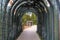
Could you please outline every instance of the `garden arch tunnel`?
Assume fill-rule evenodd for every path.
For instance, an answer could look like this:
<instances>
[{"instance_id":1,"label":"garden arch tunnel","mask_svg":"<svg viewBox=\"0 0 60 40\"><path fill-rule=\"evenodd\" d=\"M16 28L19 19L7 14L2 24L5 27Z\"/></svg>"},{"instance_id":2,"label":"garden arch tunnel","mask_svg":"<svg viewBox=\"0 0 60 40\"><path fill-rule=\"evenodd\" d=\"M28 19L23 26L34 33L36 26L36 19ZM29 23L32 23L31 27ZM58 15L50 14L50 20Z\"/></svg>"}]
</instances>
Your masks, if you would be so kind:
<instances>
[{"instance_id":1,"label":"garden arch tunnel","mask_svg":"<svg viewBox=\"0 0 60 40\"><path fill-rule=\"evenodd\" d=\"M7 16L5 18L7 19L6 23L7 21L6 26L7 24L7 30L6 28L7 31L6 36L7 34L6 38L4 38L5 36L4 34L3 37L4 39L2 40L16 40L14 39L19 36L17 36L18 31L20 34L22 30L20 30L18 30L19 26L20 28L21 29L21 25L18 26L18 24L14 24L19 22L19 18L21 20L20 18L24 15L23 12L28 10L29 11L35 12L35 13L38 17L38 31L37 31L41 37L42 35L43 30L42 32L43 28L42 30L43 26L45 28L44 32L45 32L43 36L44 40L53 40L54 38L54 34L53 36L54 32L54 20L53 22L54 18L53 19L54 15L53 17L54 13L53 8L54 10L53 5L49 0L50 6L51 7L47 7L46 2L45 0L45 2L41 0L36 1L36 0L35 1L31 0L26 1L28 0L23 1L25 0L17 0L19 1L15 1L12 5L13 6L9 6L9 10L7 5L8 3L8 1L4 4L6 4L5 6L5 10L7 8L7 11L5 11ZM5 34L5 33L6 32L2 33ZM45 38L44 36L45 34ZM39 2L38 3L38 1L39 1ZM51 16L51 14L52 14L52 15ZM18 17L18 15L19 15L19 16ZM18 21L17 22L17 20L18 20ZM49 27L48 28L48 26L49 26ZM49 28L50 28L50 29L49 30ZM50 37L50 38L49 39L49 37Z\"/></svg>"}]
</instances>

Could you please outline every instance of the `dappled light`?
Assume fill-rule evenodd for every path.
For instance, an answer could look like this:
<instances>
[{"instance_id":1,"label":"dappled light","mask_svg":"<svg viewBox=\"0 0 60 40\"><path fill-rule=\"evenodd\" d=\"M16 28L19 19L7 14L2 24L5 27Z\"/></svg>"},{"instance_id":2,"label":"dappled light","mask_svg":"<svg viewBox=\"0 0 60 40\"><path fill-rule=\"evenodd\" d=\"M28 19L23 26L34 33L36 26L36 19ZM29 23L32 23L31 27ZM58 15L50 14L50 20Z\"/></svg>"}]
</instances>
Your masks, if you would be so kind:
<instances>
[{"instance_id":1,"label":"dappled light","mask_svg":"<svg viewBox=\"0 0 60 40\"><path fill-rule=\"evenodd\" d=\"M26 29L31 28L32 31L34 28L37 33L37 20L38 20L36 15L33 13L31 13L31 14L27 12L27 13L24 14L21 20L22 20L22 27L24 31L24 27ZM30 17L30 15L31 15L31 16Z\"/></svg>"}]
</instances>

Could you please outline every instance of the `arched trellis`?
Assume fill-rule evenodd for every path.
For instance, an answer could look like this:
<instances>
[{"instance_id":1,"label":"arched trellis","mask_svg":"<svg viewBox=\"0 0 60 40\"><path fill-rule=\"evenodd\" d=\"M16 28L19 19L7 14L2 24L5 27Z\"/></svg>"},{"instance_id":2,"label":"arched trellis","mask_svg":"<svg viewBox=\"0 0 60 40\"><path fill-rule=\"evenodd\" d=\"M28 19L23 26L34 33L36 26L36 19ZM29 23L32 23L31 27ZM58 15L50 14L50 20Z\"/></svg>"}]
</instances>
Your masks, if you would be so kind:
<instances>
[{"instance_id":1,"label":"arched trellis","mask_svg":"<svg viewBox=\"0 0 60 40\"><path fill-rule=\"evenodd\" d=\"M36 3L36 4L38 4L34 7L35 3L30 3L30 2L25 1L20 3L19 4L16 8L16 10L14 6L12 7L11 14L13 14L15 9L16 11L19 7L20 9L20 5L21 7L24 3L25 4L29 5L29 3L34 5L32 5L33 7L33 8L37 9L39 12L40 13L42 13L44 8L42 5L38 5L40 3ZM38 29L39 34L42 35L42 30L43 29ZM39 28L42 28L39 26L41 26L40 23L41 25L41 21L39 20L38 21L39 23L38 24ZM41 19L40 15L43 15L41 14L37 17L39 18L37 19ZM38 8L40 8L41 12L39 10ZM40 32L40 30L41 30L41 31Z\"/></svg>"},{"instance_id":2,"label":"arched trellis","mask_svg":"<svg viewBox=\"0 0 60 40\"><path fill-rule=\"evenodd\" d=\"M28 9L27 10L24 10L22 9L23 11L21 11L21 9L17 12L17 14L16 15L18 15L18 12L21 15L17 16L20 19L19 21L20 21L20 24L19 25L18 28L22 29L22 26L21 26L21 19L25 12L29 12L31 10L31 12L37 13L34 10ZM21 30L18 30L18 31L21 31ZM20 33L22 33L20 32ZM20 12L21 11L21 12ZM16 21L17 22L17 21ZM18 32L17 32L18 33ZM20 35L20 34L19 35Z\"/></svg>"},{"instance_id":3,"label":"arched trellis","mask_svg":"<svg viewBox=\"0 0 60 40\"><path fill-rule=\"evenodd\" d=\"M11 11L12 13L9 14L11 15L9 19L10 19L10 25L7 25L11 27L11 29L14 27L11 27L11 26L14 26L12 25L13 23L12 23L12 15L14 12L15 9L17 10L21 5L25 3L28 3L28 2L25 2L21 4L19 2L21 1L18 1L18 3L17 4L14 4L14 6L12 8ZM40 10L42 10L42 7L44 8L43 6L42 7L39 7L42 4L38 5L38 7L35 7L35 9L38 8L38 7L40 8ZM8 30L8 35L9 35L9 30ZM10 32L13 30L10 30ZM19 4L18 6L16 5ZM10 38L7 39L9 40ZM11 35L12 33L10 33ZM39 3L38 3L39 4ZM35 5L35 4L34 5ZM9 36L8 36L9 37Z\"/></svg>"},{"instance_id":4,"label":"arched trellis","mask_svg":"<svg viewBox=\"0 0 60 40\"><path fill-rule=\"evenodd\" d=\"M15 6L13 5L14 7L12 7L12 10L15 10L16 7L16 5ZM10 19L10 21L13 21ZM11 15L11 17L10 18L13 16ZM13 11L12 13L14 13ZM19 4L19 3L18 3ZM49 9L48 9L49 10ZM12 23L12 22L11 23Z\"/></svg>"}]
</instances>

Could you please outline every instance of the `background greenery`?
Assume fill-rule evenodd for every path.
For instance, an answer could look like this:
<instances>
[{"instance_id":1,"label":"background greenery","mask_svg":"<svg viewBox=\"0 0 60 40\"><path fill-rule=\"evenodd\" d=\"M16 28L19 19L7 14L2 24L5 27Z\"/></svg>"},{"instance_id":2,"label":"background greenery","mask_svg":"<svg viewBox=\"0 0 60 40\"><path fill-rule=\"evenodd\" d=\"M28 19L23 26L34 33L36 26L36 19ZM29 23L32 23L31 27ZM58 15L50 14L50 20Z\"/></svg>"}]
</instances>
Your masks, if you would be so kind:
<instances>
[{"instance_id":1,"label":"background greenery","mask_svg":"<svg viewBox=\"0 0 60 40\"><path fill-rule=\"evenodd\" d=\"M27 13L25 13L22 18L22 25L25 25L27 21L33 21L33 25L36 25L37 23L37 17L33 12L31 16L27 15L25 14Z\"/></svg>"}]
</instances>

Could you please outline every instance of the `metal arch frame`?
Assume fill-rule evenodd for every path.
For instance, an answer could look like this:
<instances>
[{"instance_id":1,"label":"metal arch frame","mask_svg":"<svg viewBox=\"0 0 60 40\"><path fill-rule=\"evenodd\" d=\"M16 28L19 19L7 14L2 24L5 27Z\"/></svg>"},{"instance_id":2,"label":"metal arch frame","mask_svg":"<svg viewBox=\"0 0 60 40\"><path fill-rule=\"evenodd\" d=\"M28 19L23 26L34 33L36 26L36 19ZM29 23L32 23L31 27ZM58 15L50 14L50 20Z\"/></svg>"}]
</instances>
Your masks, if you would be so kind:
<instances>
[{"instance_id":1,"label":"metal arch frame","mask_svg":"<svg viewBox=\"0 0 60 40\"><path fill-rule=\"evenodd\" d=\"M20 1L19 0L12 6L11 11L12 12L16 7L18 3L19 5L19 1L20 3L23 2L24 2L24 0ZM45 2L41 1L42 4L47 8L47 6L43 3ZM41 5L41 4L40 3L40 5Z\"/></svg>"},{"instance_id":2,"label":"metal arch frame","mask_svg":"<svg viewBox=\"0 0 60 40\"><path fill-rule=\"evenodd\" d=\"M19 5L19 7L20 7L20 6Z\"/></svg>"},{"instance_id":3,"label":"metal arch frame","mask_svg":"<svg viewBox=\"0 0 60 40\"><path fill-rule=\"evenodd\" d=\"M35 11L34 8L32 6L31 9L29 9L27 8L28 10L31 10L32 9L33 10ZM20 8L17 10L19 12ZM39 15L36 13L36 16ZM36 8L35 9L36 9ZM17 12L16 12L17 13ZM17 15L17 14L16 15ZM23 15L23 14L22 15Z\"/></svg>"},{"instance_id":4,"label":"metal arch frame","mask_svg":"<svg viewBox=\"0 0 60 40\"><path fill-rule=\"evenodd\" d=\"M57 4L57 1L59 0L55 0L51 1L51 0L50 1L53 5L54 8L53 9L54 14L53 12L54 16L54 26L53 24L54 28L54 40L59 40L59 31L58 33L59 29L58 31L59 26L58 17L59 15L58 10L59 12L58 8L59 8Z\"/></svg>"},{"instance_id":5,"label":"metal arch frame","mask_svg":"<svg viewBox=\"0 0 60 40\"><path fill-rule=\"evenodd\" d=\"M36 7L34 8L35 10L36 8ZM17 12L19 10L18 8ZM39 7L37 7L37 8L38 8ZM40 13L41 13L41 12L40 11ZM37 14L36 13L36 15L37 15Z\"/></svg>"},{"instance_id":6,"label":"metal arch frame","mask_svg":"<svg viewBox=\"0 0 60 40\"><path fill-rule=\"evenodd\" d=\"M50 3L50 2L49 1L49 3ZM51 3L51 5L52 5L52 4ZM6 6L5 5L5 7L6 7ZM55 22L55 24L56 24L56 23Z\"/></svg>"},{"instance_id":7,"label":"metal arch frame","mask_svg":"<svg viewBox=\"0 0 60 40\"><path fill-rule=\"evenodd\" d=\"M5 6L5 11L4 11L6 15L6 11L7 5L9 1L5 2L4 8ZM9 40L7 38L3 38L3 40ZM6 30L7 30L7 29L6 28ZM6 36L5 35L5 37L6 37Z\"/></svg>"},{"instance_id":8,"label":"metal arch frame","mask_svg":"<svg viewBox=\"0 0 60 40\"><path fill-rule=\"evenodd\" d=\"M12 6L11 10L11 12L15 12L13 11L12 10L14 10L19 3L23 2L24 1L19 1L19 0ZM12 14L11 13L11 15L12 15Z\"/></svg>"},{"instance_id":9,"label":"metal arch frame","mask_svg":"<svg viewBox=\"0 0 60 40\"><path fill-rule=\"evenodd\" d=\"M21 12L22 13L22 15L19 15L20 19L21 20L22 16L24 15L24 13L27 9L25 9L25 11L24 10ZM19 11L17 13L19 13ZM23 13L22 12L23 12ZM21 22L21 21L20 21Z\"/></svg>"},{"instance_id":10,"label":"metal arch frame","mask_svg":"<svg viewBox=\"0 0 60 40\"><path fill-rule=\"evenodd\" d=\"M33 9L32 10L36 11L32 8L30 9L26 9L24 10L29 10ZM18 9L18 13L19 11L21 9ZM24 15L23 13L22 16ZM20 12L22 12L21 10ZM31 12L32 12L33 11L31 11ZM17 13L17 12L16 11L16 13ZM37 17L37 14L36 15Z\"/></svg>"},{"instance_id":11,"label":"metal arch frame","mask_svg":"<svg viewBox=\"0 0 60 40\"><path fill-rule=\"evenodd\" d=\"M15 10L16 10L21 6L26 3L28 2L24 2L22 3L17 6ZM11 13L12 15L12 11L11 9Z\"/></svg>"},{"instance_id":12,"label":"metal arch frame","mask_svg":"<svg viewBox=\"0 0 60 40\"><path fill-rule=\"evenodd\" d=\"M19 4L16 8L15 10L19 9L20 6L21 6L22 4ZM27 2L25 2L26 4ZM23 4L24 4L24 3ZM11 13L12 14L12 13Z\"/></svg>"},{"instance_id":13,"label":"metal arch frame","mask_svg":"<svg viewBox=\"0 0 60 40\"><path fill-rule=\"evenodd\" d=\"M19 0L16 2L15 3L12 7L11 9L13 10L16 5L20 3L18 2L23 2L24 0ZM41 0L39 1L43 3L45 3ZM34 0L36 1L38 0ZM28 0L25 0L26 1Z\"/></svg>"},{"instance_id":14,"label":"metal arch frame","mask_svg":"<svg viewBox=\"0 0 60 40\"><path fill-rule=\"evenodd\" d=\"M20 6L19 5L16 9L22 5L21 3ZM12 10L12 12L11 15L13 12ZM25 1L25 3L26 3L26 2ZM23 4L24 4L24 3L23 2ZM13 7L14 7L14 6L13 5Z\"/></svg>"},{"instance_id":15,"label":"metal arch frame","mask_svg":"<svg viewBox=\"0 0 60 40\"><path fill-rule=\"evenodd\" d=\"M22 5L18 5L18 8L17 6L16 11L21 7L19 6L23 6Z\"/></svg>"},{"instance_id":16,"label":"metal arch frame","mask_svg":"<svg viewBox=\"0 0 60 40\"><path fill-rule=\"evenodd\" d=\"M59 19L58 17L59 21L58 19L59 24L58 22L59 26L58 24L59 27L57 28L59 29L58 32L59 37L58 35L59 38L58 39L60 40L60 12L59 14L60 10L60 4L59 0L58 1L56 0L57 2L58 9L57 7L58 12L58 15Z\"/></svg>"},{"instance_id":17,"label":"metal arch frame","mask_svg":"<svg viewBox=\"0 0 60 40\"><path fill-rule=\"evenodd\" d=\"M18 7L18 9L19 9L19 8Z\"/></svg>"},{"instance_id":18,"label":"metal arch frame","mask_svg":"<svg viewBox=\"0 0 60 40\"><path fill-rule=\"evenodd\" d=\"M6 35L7 35L5 30L7 30L6 26L7 24L6 23L6 19L5 21L6 17L6 11L7 5L9 1L10 0L4 0L4 2L3 6L4 8L2 18L2 22L3 20L2 25L2 40L7 40ZM3 0L2 0L2 1L3 1Z\"/></svg>"},{"instance_id":19,"label":"metal arch frame","mask_svg":"<svg viewBox=\"0 0 60 40\"><path fill-rule=\"evenodd\" d=\"M12 14L14 12L10 13ZM13 8L12 10L14 10ZM12 16L13 15L11 15L11 16Z\"/></svg>"},{"instance_id":20,"label":"metal arch frame","mask_svg":"<svg viewBox=\"0 0 60 40\"><path fill-rule=\"evenodd\" d=\"M18 10L17 9L17 11L18 11Z\"/></svg>"},{"instance_id":21,"label":"metal arch frame","mask_svg":"<svg viewBox=\"0 0 60 40\"><path fill-rule=\"evenodd\" d=\"M15 13L19 12L18 13L21 11L20 10L19 8L17 12ZM36 15L37 17L38 15L35 11ZM21 16L23 16L25 14L23 13ZM34 9L34 8L32 9L33 11ZM39 13L41 13L40 11ZM35 9L36 9L37 8L35 8ZM27 9L26 8L26 10L27 10ZM17 15L18 14L16 14L16 15Z\"/></svg>"},{"instance_id":22,"label":"metal arch frame","mask_svg":"<svg viewBox=\"0 0 60 40\"><path fill-rule=\"evenodd\" d=\"M23 14L22 13L22 15L23 15ZM21 17L21 16L20 15L20 17ZM19 35L20 35L20 34L19 33Z\"/></svg>"}]
</instances>

